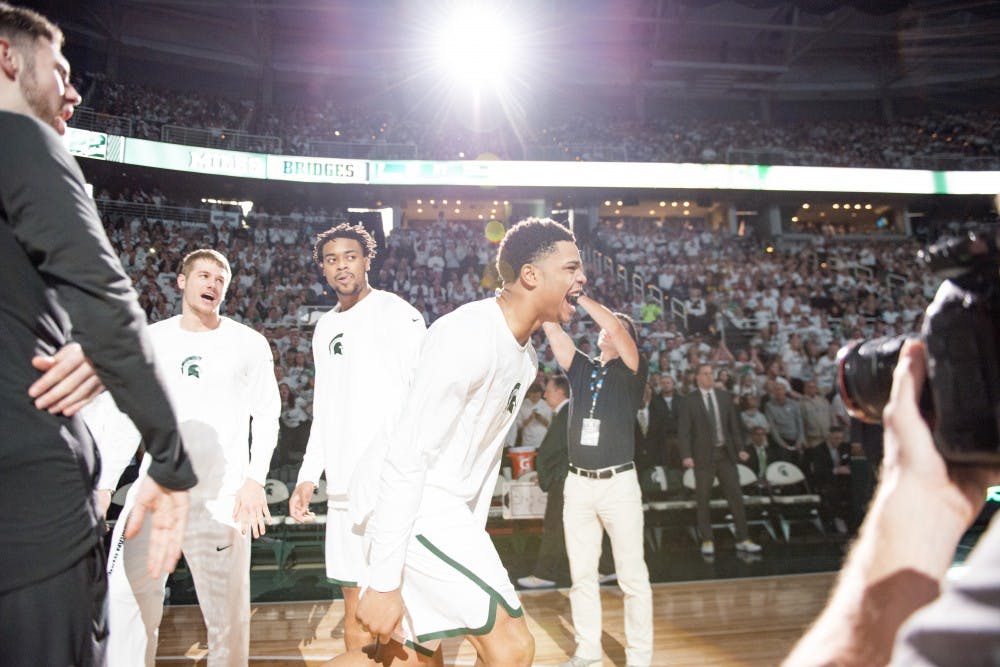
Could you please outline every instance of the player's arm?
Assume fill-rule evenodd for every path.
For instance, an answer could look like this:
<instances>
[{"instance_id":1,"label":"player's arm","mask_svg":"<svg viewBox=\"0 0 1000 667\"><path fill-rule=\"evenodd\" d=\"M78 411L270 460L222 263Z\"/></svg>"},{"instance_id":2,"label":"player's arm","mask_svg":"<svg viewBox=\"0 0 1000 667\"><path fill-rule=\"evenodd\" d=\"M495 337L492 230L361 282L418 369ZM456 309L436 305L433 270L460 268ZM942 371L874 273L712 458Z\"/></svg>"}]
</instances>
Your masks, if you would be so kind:
<instances>
[{"instance_id":1,"label":"player's arm","mask_svg":"<svg viewBox=\"0 0 1000 667\"><path fill-rule=\"evenodd\" d=\"M599 328L604 330L607 342L613 345L623 363L635 373L639 371L640 357L636 343L624 325L614 314L611 310L586 295L581 295L577 302L580 307L589 314Z\"/></svg>"},{"instance_id":2,"label":"player's arm","mask_svg":"<svg viewBox=\"0 0 1000 667\"><path fill-rule=\"evenodd\" d=\"M296 521L304 523L310 522L315 518L309 507L313 494L323 472L325 464L325 448L324 441L327 419L327 406L331 405L327 384L330 380L326 373L320 372L321 360L316 344L316 332L314 331L312 347L313 351L314 367L316 371L313 398L313 417L307 444L296 482L296 486L289 499L289 515Z\"/></svg>"},{"instance_id":3,"label":"player's arm","mask_svg":"<svg viewBox=\"0 0 1000 667\"><path fill-rule=\"evenodd\" d=\"M14 235L48 286L53 287L72 324L73 336L120 408L135 422L153 459L149 473L167 488L188 489L197 481L182 447L173 410L156 375L143 312L139 308L136 293L107 240L92 199L87 195L79 167L61 144L57 136L29 117L19 117L20 122L4 123L11 130L2 137L5 150L0 151L0 168L6 176L0 184L0 199Z\"/></svg>"},{"instance_id":4,"label":"player's arm","mask_svg":"<svg viewBox=\"0 0 1000 667\"><path fill-rule=\"evenodd\" d=\"M399 591L407 546L420 503L429 463L441 453L441 448L459 422L472 386L485 375L488 360L481 350L477 333L462 329L453 322L445 322L430 331L424 343L407 403L400 421L392 437L381 475L377 505L372 519L373 531L369 573L369 587L359 603L357 618L368 631L382 639L388 639L403 614Z\"/></svg>"},{"instance_id":5,"label":"player's arm","mask_svg":"<svg viewBox=\"0 0 1000 667\"><path fill-rule=\"evenodd\" d=\"M274 363L269 345L263 336L255 335L250 376L251 451L248 476L237 493L234 506L233 519L238 522L244 535L250 529L254 538L264 535L270 517L264 485L274 450L277 444L281 406L280 396L274 372Z\"/></svg>"},{"instance_id":6,"label":"player's arm","mask_svg":"<svg viewBox=\"0 0 1000 667\"><path fill-rule=\"evenodd\" d=\"M80 413L92 435L98 448L101 460L101 471L97 487L99 508L102 516L106 514L113 493L117 487L122 474L134 457L140 443L141 437L129 418L121 412L108 392L102 392L98 397L81 409Z\"/></svg>"}]
</instances>

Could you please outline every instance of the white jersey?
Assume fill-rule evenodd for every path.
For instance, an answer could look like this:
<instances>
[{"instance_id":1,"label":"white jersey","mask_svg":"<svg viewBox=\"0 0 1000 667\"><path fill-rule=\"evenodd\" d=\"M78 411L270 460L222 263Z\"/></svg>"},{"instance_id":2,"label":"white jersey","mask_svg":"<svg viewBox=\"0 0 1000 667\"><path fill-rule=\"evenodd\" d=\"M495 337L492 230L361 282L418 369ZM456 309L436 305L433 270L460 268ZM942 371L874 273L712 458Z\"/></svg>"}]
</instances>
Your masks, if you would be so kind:
<instances>
[{"instance_id":1,"label":"white jersey","mask_svg":"<svg viewBox=\"0 0 1000 667\"><path fill-rule=\"evenodd\" d=\"M495 298L466 304L432 324L424 341L409 398L391 440L382 469L372 523L369 583L375 590L388 591L400 586L407 546L411 536L419 534L424 526L440 529L457 517L459 524L473 514L476 524L484 527L498 472L503 441L537 372L537 357L530 342L522 346L516 341Z\"/></svg>"},{"instance_id":2,"label":"white jersey","mask_svg":"<svg viewBox=\"0 0 1000 667\"><path fill-rule=\"evenodd\" d=\"M352 478L359 461L374 446L378 454L368 454L375 462L384 458L388 435L397 421L412 381L413 373L426 329L423 317L416 309L394 294L379 290L374 290L345 312L334 309L324 314L317 323L312 340L315 375L313 420L308 443L298 477L298 484L307 481L317 484L322 473L326 472L327 492L332 504L346 503Z\"/></svg>"},{"instance_id":3,"label":"white jersey","mask_svg":"<svg viewBox=\"0 0 1000 667\"><path fill-rule=\"evenodd\" d=\"M152 324L149 328L157 369L175 409L183 442L199 480L197 485L190 490L192 501L204 502L219 521L231 524L235 494L248 477L264 485L277 438L279 425L280 401L269 344L263 335L224 316L215 330L195 332L182 329L180 315ZM101 478L100 488L114 488L127 460L121 452L127 449L130 457L138 443L109 442L101 450L106 466ZM252 416L252 447L250 444Z\"/></svg>"}]
</instances>

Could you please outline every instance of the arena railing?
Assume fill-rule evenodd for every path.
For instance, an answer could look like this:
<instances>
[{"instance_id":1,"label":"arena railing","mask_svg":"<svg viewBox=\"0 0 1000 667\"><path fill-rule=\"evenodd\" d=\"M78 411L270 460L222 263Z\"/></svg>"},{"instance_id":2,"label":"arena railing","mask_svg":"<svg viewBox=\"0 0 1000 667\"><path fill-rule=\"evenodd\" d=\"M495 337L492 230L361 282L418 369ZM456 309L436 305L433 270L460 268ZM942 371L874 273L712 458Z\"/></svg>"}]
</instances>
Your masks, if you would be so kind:
<instances>
[{"instance_id":1,"label":"arena railing","mask_svg":"<svg viewBox=\"0 0 1000 667\"><path fill-rule=\"evenodd\" d=\"M167 124L162 126L161 133L161 140L167 143L171 143L219 149L224 149L247 152L256 152L272 154L282 154L282 139L276 136L251 134L241 130L219 128L206 129Z\"/></svg>"},{"instance_id":2,"label":"arena railing","mask_svg":"<svg viewBox=\"0 0 1000 667\"><path fill-rule=\"evenodd\" d=\"M151 220L171 220L183 223L211 224L211 209L204 207L188 207L164 206L152 204L101 199L97 199L96 204L99 212L104 216L119 215L129 218L141 217Z\"/></svg>"},{"instance_id":3,"label":"arena railing","mask_svg":"<svg viewBox=\"0 0 1000 667\"><path fill-rule=\"evenodd\" d=\"M305 155L312 157L319 157L349 159L370 159L375 160L418 159L418 150L416 145L404 143L358 142L346 142L311 140L305 143Z\"/></svg>"},{"instance_id":4,"label":"arena railing","mask_svg":"<svg viewBox=\"0 0 1000 667\"><path fill-rule=\"evenodd\" d=\"M730 147L726 150L725 163L734 164L784 165L797 166L873 166L891 168L949 171L992 170L1000 168L1000 158L943 153L922 155L897 153L893 152L867 163L863 160L847 165L842 164L843 160L835 160L833 156L821 151L804 151L792 150L779 147L757 148Z\"/></svg>"},{"instance_id":5,"label":"arena railing","mask_svg":"<svg viewBox=\"0 0 1000 667\"><path fill-rule=\"evenodd\" d=\"M552 161L580 160L589 161L628 162L628 152L625 146L617 145L610 146L594 144L578 143L580 144L544 145L533 145L525 147L525 158L529 160Z\"/></svg>"},{"instance_id":6,"label":"arena railing","mask_svg":"<svg viewBox=\"0 0 1000 667\"><path fill-rule=\"evenodd\" d=\"M69 124L73 127L94 132L101 132L123 136L132 136L133 128L132 120L126 117L111 114L99 113L87 107L76 108Z\"/></svg>"}]
</instances>

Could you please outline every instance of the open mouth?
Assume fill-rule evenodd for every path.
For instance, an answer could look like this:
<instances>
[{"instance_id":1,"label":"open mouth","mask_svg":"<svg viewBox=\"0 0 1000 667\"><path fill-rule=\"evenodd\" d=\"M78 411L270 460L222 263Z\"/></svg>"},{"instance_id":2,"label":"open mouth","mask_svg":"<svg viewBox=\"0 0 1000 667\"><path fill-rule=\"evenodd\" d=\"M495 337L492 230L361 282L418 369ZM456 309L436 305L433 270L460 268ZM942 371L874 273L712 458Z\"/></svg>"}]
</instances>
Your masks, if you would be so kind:
<instances>
[{"instance_id":1,"label":"open mouth","mask_svg":"<svg viewBox=\"0 0 1000 667\"><path fill-rule=\"evenodd\" d=\"M216 300L215 296L210 293L204 293L200 295L201 300L207 305L214 305Z\"/></svg>"}]
</instances>

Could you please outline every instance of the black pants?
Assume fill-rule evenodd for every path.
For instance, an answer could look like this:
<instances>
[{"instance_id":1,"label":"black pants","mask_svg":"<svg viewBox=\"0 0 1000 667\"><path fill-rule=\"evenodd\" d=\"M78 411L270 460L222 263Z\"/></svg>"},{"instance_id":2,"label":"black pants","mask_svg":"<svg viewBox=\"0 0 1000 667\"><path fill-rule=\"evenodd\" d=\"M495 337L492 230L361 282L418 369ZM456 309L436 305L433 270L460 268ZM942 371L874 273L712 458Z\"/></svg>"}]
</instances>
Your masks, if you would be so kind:
<instances>
[{"instance_id":1,"label":"black pants","mask_svg":"<svg viewBox=\"0 0 1000 667\"><path fill-rule=\"evenodd\" d=\"M49 578L0 595L0 665L17 665L47 667L99 667L104 665L107 635L107 581L105 571L105 555L99 542L89 553L68 569Z\"/></svg>"},{"instance_id":2,"label":"black pants","mask_svg":"<svg viewBox=\"0 0 1000 667\"><path fill-rule=\"evenodd\" d=\"M564 582L569 580L569 569L564 536L562 515L563 507L563 495L564 479L552 483L547 492L547 500L546 509L543 521L543 531L538 556L532 574L541 578L557 582Z\"/></svg>"},{"instance_id":3,"label":"black pants","mask_svg":"<svg viewBox=\"0 0 1000 667\"><path fill-rule=\"evenodd\" d=\"M711 526L710 507L713 479L717 477L724 497L727 499L734 522L736 531L735 536L738 542L747 539L748 533L745 511L737 470L724 447L716 447L713 451L710 463L696 463L695 470L698 531L702 539L710 542L713 538Z\"/></svg>"}]
</instances>

